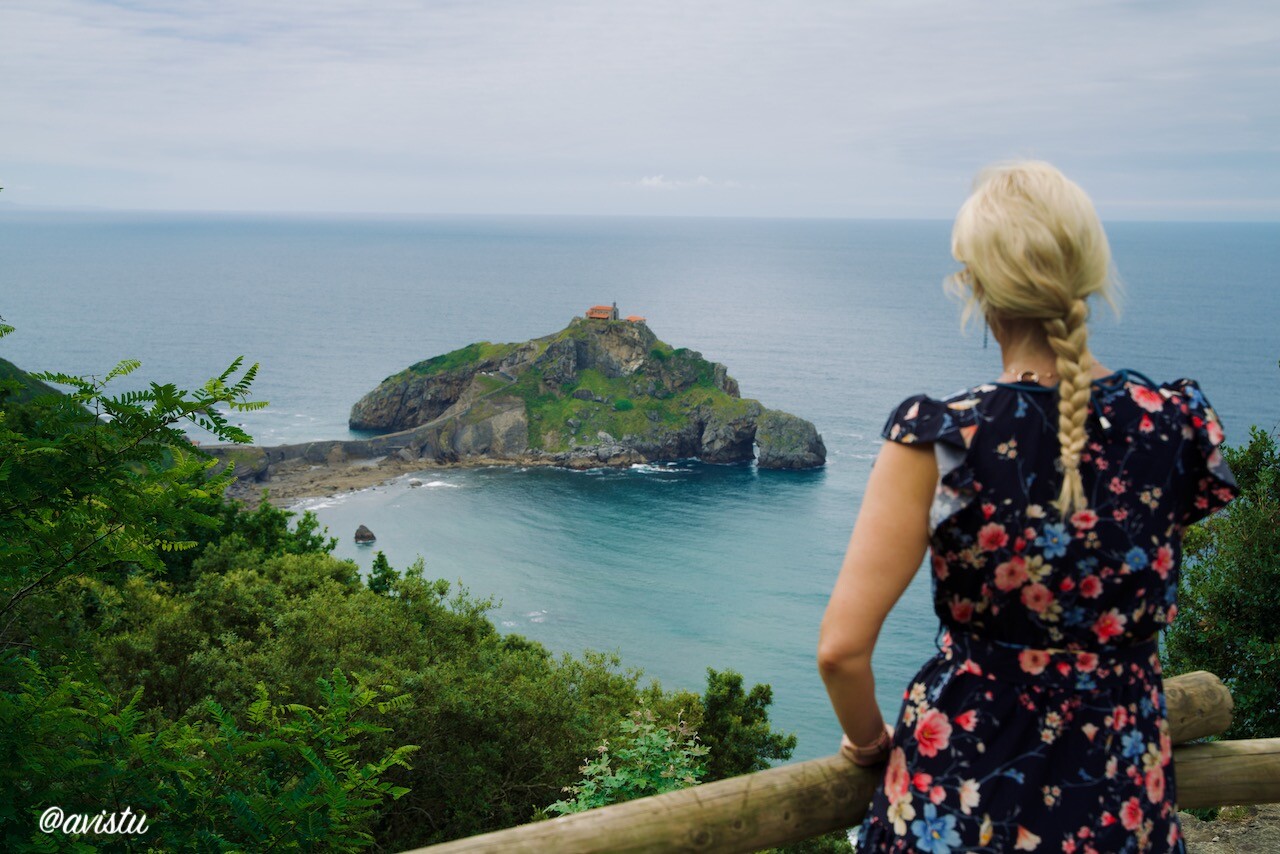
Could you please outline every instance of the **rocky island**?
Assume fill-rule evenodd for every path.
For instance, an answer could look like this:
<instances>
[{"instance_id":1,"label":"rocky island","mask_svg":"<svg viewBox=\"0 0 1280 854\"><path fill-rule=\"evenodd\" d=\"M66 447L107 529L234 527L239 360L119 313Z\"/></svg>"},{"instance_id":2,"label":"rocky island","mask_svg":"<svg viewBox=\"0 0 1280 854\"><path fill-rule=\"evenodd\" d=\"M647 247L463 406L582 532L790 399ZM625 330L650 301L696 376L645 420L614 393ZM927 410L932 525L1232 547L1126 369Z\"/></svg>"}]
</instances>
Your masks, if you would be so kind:
<instances>
[{"instance_id":1,"label":"rocky island","mask_svg":"<svg viewBox=\"0 0 1280 854\"><path fill-rule=\"evenodd\" d=\"M642 318L618 319L616 310L600 306L556 333L521 343L477 343L422 361L386 378L352 407L349 428L379 434L366 439L328 441L259 448L210 448L213 454L236 461L239 480L264 481L300 464L414 467L456 464L520 464L588 468L692 458L715 464L755 460L761 469L807 469L824 465L827 452L812 423L741 397L738 385L724 366L685 348L674 348L658 339Z\"/></svg>"}]
</instances>

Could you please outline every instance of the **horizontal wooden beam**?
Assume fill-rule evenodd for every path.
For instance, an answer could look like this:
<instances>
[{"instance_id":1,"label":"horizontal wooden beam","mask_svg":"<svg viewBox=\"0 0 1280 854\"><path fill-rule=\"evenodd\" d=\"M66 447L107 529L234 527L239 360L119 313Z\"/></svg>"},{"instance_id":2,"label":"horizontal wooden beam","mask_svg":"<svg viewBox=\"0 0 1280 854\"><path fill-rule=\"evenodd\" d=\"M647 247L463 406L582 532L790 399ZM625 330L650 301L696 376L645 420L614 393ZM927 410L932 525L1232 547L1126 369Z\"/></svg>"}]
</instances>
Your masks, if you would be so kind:
<instances>
[{"instance_id":1,"label":"horizontal wooden beam","mask_svg":"<svg viewBox=\"0 0 1280 854\"><path fill-rule=\"evenodd\" d=\"M1174 757L1178 802L1180 809L1222 806L1280 803L1280 738L1219 741L1204 744L1186 745L1175 748Z\"/></svg>"},{"instance_id":2,"label":"horizontal wooden beam","mask_svg":"<svg viewBox=\"0 0 1280 854\"><path fill-rule=\"evenodd\" d=\"M421 849L436 854L467 852L648 852L746 852L795 842L860 823L884 770L859 768L838 755L794 764L655 796ZM1180 803L1187 807L1280 801L1280 738L1255 742L1223 742L1174 749ZM1166 680L1171 735L1175 743L1220 732L1230 724L1231 695L1215 675L1199 672ZM1237 750L1224 745L1247 745Z\"/></svg>"},{"instance_id":3,"label":"horizontal wooden beam","mask_svg":"<svg viewBox=\"0 0 1280 854\"><path fill-rule=\"evenodd\" d=\"M620 852L745 852L795 842L859 823L883 774L883 768L863 769L838 755L789 765L527 825L419 849L434 854L454 854L458 852Z\"/></svg>"}]
</instances>

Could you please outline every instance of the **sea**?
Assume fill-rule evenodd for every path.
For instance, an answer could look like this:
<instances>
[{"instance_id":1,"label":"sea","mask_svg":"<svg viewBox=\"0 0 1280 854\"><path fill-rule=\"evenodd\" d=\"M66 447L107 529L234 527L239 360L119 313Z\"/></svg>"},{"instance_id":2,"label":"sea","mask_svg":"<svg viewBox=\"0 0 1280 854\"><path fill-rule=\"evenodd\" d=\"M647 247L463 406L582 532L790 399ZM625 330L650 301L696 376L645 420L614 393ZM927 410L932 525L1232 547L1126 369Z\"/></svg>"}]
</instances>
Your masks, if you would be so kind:
<instances>
[{"instance_id":1,"label":"sea","mask_svg":"<svg viewBox=\"0 0 1280 854\"><path fill-rule=\"evenodd\" d=\"M377 548L401 569L421 556L428 572L495 601L491 617L502 631L525 635L558 652L609 651L667 688L704 689L707 668L737 670L750 684L772 685L774 728L798 734L797 760L834 753L841 735L814 665L818 628L890 410L912 393L947 394L999 374L999 350L976 328L961 330L960 308L941 286L952 271L948 222L590 217L470 217L368 218L39 212L0 210L0 315L18 330L0 343L0 355L26 369L102 375L124 357L144 363L119 389L162 380L193 388L240 356L261 366L253 391L269 408L234 416L262 444L347 437L350 405L385 378L412 363L475 341L521 341L557 331L594 303L616 303L622 313L643 315L659 338L725 364L745 395L815 422L829 450L827 467L809 472L760 471L750 464L719 466L684 460L626 469L575 472L537 468L434 469L360 491L302 501L339 540L337 554L367 569ZM1280 423L1280 224L1114 222L1107 226L1124 291L1118 315L1103 304L1095 310L1091 343L1103 365L1136 369L1157 380L1198 378L1235 442ZM895 714L908 679L936 649L928 574L920 571L887 622L874 655L877 696L887 716ZM375 548L355 546L352 534L363 523L377 535Z\"/></svg>"}]
</instances>

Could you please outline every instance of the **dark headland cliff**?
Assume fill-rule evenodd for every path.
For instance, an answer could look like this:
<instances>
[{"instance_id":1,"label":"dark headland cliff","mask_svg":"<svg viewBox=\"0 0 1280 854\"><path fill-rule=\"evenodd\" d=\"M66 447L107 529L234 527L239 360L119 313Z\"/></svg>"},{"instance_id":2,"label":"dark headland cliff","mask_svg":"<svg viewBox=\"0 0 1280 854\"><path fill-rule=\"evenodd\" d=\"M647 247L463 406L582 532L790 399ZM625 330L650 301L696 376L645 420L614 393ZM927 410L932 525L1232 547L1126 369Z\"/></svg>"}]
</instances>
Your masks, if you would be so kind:
<instances>
[{"instance_id":1,"label":"dark headland cliff","mask_svg":"<svg viewBox=\"0 0 1280 854\"><path fill-rule=\"evenodd\" d=\"M738 385L724 366L687 349L674 348L658 339L644 321L576 318L561 332L517 344L476 343L413 365L389 377L352 406L350 429L378 433L374 437L257 448L214 448L209 450L237 463L237 477L265 481L289 463L333 464L384 459L390 464L534 464L586 468L694 458L715 464L756 460L759 468L804 469L823 466L827 449L812 423L741 397Z\"/></svg>"}]
</instances>

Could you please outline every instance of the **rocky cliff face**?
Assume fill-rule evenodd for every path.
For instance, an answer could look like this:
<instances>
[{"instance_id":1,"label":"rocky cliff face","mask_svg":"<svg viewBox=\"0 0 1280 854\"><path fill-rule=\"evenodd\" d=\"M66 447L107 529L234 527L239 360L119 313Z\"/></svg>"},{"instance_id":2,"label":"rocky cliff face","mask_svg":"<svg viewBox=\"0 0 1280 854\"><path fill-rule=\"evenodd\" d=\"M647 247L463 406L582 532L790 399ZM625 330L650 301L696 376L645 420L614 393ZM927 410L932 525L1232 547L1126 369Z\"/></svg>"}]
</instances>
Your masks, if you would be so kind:
<instances>
[{"instance_id":1,"label":"rocky cliff face","mask_svg":"<svg viewBox=\"0 0 1280 854\"><path fill-rule=\"evenodd\" d=\"M812 423L741 398L738 385L723 365L707 361L698 352L673 348L659 340L645 323L575 319L561 332L520 344L479 343L418 363L388 378L354 405L349 421L351 428L382 433L367 440L319 443L263 449L262 465L244 467L258 476L269 476L269 467L295 458L314 462L380 456L441 463L478 462L547 464L581 468L696 457L712 464L751 460L759 446L758 466L783 469L813 468L825 464L825 447Z\"/></svg>"}]
</instances>

